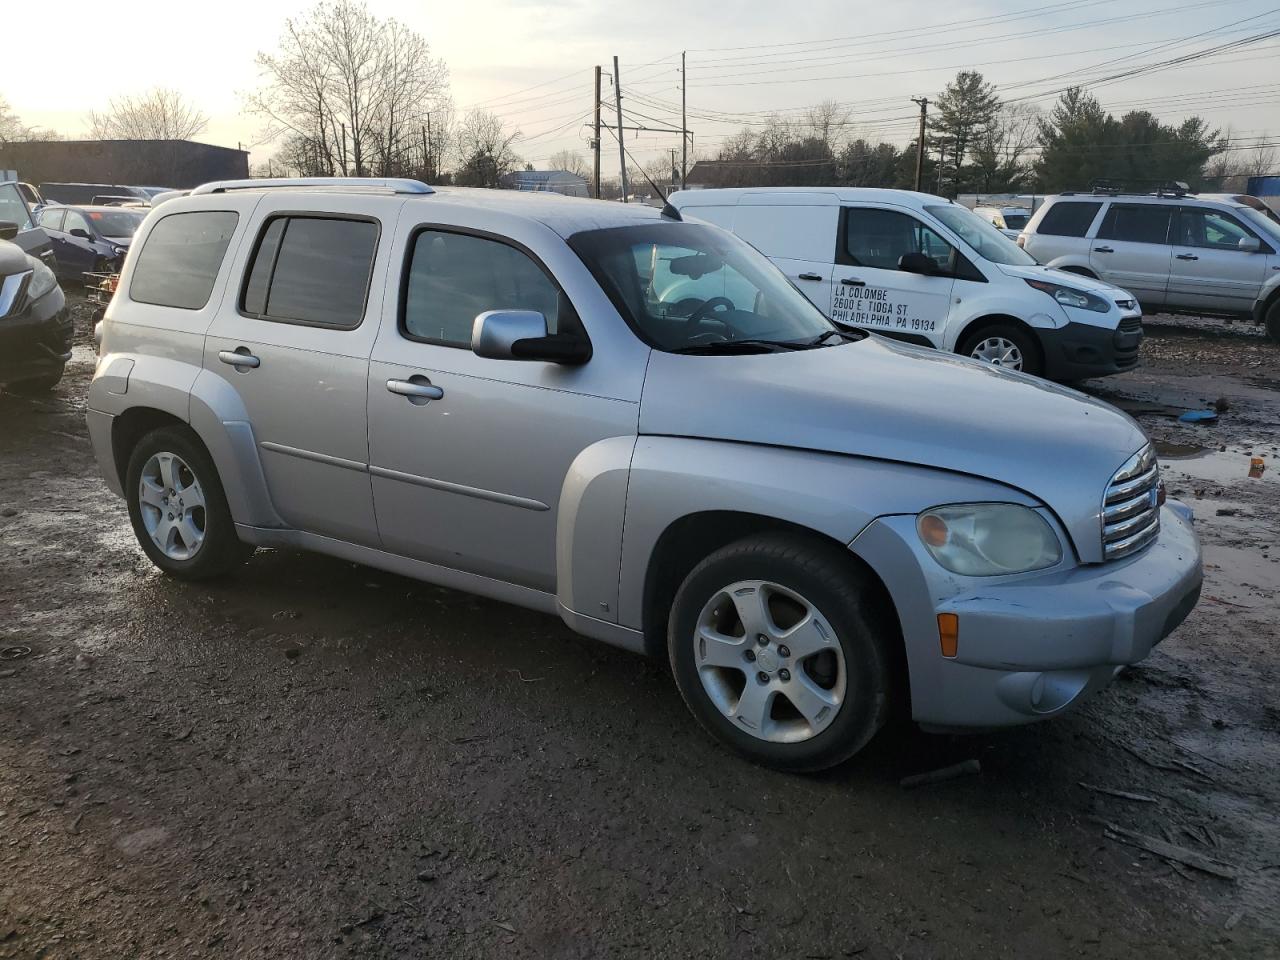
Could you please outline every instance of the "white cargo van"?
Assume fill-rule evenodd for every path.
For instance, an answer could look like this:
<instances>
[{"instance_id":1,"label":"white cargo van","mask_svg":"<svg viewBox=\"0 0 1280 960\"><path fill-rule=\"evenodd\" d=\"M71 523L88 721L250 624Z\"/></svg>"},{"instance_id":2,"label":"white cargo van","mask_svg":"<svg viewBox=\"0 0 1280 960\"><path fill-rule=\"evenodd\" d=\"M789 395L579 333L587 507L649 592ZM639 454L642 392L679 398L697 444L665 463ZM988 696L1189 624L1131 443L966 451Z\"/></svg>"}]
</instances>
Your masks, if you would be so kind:
<instances>
[{"instance_id":1,"label":"white cargo van","mask_svg":"<svg viewBox=\"0 0 1280 960\"><path fill-rule=\"evenodd\" d=\"M752 188L679 191L669 201L685 217L699 219L732 231L772 259L810 300L834 320L901 340L958 353L1057 380L1073 380L1120 372L1136 366L1142 334L1141 309L1133 295L1100 281L1044 268L992 225L965 208L940 197L907 191L853 188Z\"/></svg>"}]
</instances>

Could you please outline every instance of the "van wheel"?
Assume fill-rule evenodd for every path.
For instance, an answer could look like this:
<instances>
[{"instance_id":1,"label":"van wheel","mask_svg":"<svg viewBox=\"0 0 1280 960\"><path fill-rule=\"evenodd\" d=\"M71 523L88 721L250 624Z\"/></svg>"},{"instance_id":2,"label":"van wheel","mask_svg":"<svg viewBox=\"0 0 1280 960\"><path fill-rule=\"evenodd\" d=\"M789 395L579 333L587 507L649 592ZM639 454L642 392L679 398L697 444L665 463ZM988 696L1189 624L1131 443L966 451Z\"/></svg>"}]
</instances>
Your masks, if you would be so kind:
<instances>
[{"instance_id":1,"label":"van wheel","mask_svg":"<svg viewBox=\"0 0 1280 960\"><path fill-rule=\"evenodd\" d=\"M875 600L864 573L840 548L798 535L753 536L718 550L695 567L678 590L669 619L668 644L671 665L680 693L694 716L712 735L751 760L777 769L796 772L818 771L843 762L864 747L890 715L892 629L883 621L883 603Z\"/></svg>"},{"instance_id":2,"label":"van wheel","mask_svg":"<svg viewBox=\"0 0 1280 960\"><path fill-rule=\"evenodd\" d=\"M1266 330L1269 337L1274 341L1280 342L1280 298L1276 298L1271 305L1266 314Z\"/></svg>"},{"instance_id":3,"label":"van wheel","mask_svg":"<svg viewBox=\"0 0 1280 960\"><path fill-rule=\"evenodd\" d=\"M154 564L167 573L184 579L199 580L224 575L245 560L255 549L238 539L216 468L200 441L188 427L161 427L146 434L132 450L126 473L126 498L132 526L141 547Z\"/></svg>"},{"instance_id":4,"label":"van wheel","mask_svg":"<svg viewBox=\"0 0 1280 960\"><path fill-rule=\"evenodd\" d=\"M984 325L966 334L957 350L960 354L995 365L1039 376L1043 370L1043 362L1040 349L1033 337L1022 329L1011 324L996 323Z\"/></svg>"}]
</instances>

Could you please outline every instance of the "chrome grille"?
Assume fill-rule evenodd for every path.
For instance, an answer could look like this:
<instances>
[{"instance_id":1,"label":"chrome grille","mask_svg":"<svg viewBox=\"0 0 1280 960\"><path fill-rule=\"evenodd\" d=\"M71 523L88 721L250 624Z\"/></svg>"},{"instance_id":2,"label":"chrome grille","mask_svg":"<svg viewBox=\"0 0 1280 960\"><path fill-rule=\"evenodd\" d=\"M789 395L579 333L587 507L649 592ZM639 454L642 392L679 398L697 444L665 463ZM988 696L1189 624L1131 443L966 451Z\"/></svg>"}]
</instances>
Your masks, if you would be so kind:
<instances>
[{"instance_id":1,"label":"chrome grille","mask_svg":"<svg viewBox=\"0 0 1280 960\"><path fill-rule=\"evenodd\" d=\"M1154 448L1149 444L1130 459L1115 473L1108 486L1104 497L1102 517L1102 535L1105 560L1113 560L1130 555L1148 544L1157 536L1159 529L1159 467Z\"/></svg>"}]
</instances>

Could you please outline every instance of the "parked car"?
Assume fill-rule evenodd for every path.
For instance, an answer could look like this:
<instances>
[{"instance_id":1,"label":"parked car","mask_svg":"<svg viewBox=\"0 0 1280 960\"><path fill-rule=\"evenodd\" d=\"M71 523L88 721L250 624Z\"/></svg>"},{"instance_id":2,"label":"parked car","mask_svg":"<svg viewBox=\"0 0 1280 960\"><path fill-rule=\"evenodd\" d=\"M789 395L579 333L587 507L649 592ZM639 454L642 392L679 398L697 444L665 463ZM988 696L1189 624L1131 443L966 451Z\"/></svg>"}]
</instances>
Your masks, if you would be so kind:
<instances>
[{"instance_id":1,"label":"parked car","mask_svg":"<svg viewBox=\"0 0 1280 960\"><path fill-rule=\"evenodd\" d=\"M1010 239L1016 240L1021 230L1025 227L1031 216L1031 212L1028 208L1016 207L976 207L972 210L976 215L989 222Z\"/></svg>"},{"instance_id":2,"label":"parked car","mask_svg":"<svg viewBox=\"0 0 1280 960\"><path fill-rule=\"evenodd\" d=\"M1034 378L843 328L827 319L767 259L730 233L652 208L528 193L432 188L412 180L322 180L267 187L254 180L208 184L153 211L141 228L102 326L101 353L87 401L89 434L109 487L124 497L141 548L161 571L190 580L228 573L259 545L309 549L550 613L585 635L669 661L689 709L716 737L756 761L795 771L824 768L853 755L898 708L930 727L987 728L1059 715L1105 685L1121 665L1139 661L1190 612L1200 591L1201 553L1185 508L1165 502L1153 449L1137 424L1111 406Z\"/></svg>"},{"instance_id":3,"label":"parked car","mask_svg":"<svg viewBox=\"0 0 1280 960\"><path fill-rule=\"evenodd\" d=\"M49 237L38 225L32 208L29 204L19 181L0 182L0 221L12 223L17 227L17 233L11 240L26 253L39 259L52 269L56 267L53 246Z\"/></svg>"},{"instance_id":4,"label":"parked car","mask_svg":"<svg viewBox=\"0 0 1280 960\"><path fill-rule=\"evenodd\" d=\"M149 196L142 188L129 186L94 183L40 183L39 190L46 201L52 201L63 204L91 204L97 196L112 196L131 197L143 202L149 202Z\"/></svg>"},{"instance_id":5,"label":"parked car","mask_svg":"<svg viewBox=\"0 0 1280 960\"><path fill-rule=\"evenodd\" d=\"M25 393L48 392L56 386L71 355L72 323L66 310L64 297L52 270L11 241L19 234L13 221L5 221L0 224L0 383L11 391Z\"/></svg>"},{"instance_id":6,"label":"parked car","mask_svg":"<svg viewBox=\"0 0 1280 960\"><path fill-rule=\"evenodd\" d=\"M1247 319L1266 324L1271 337L1280 341L1280 225L1254 206L1234 199L1205 197L1179 191L1139 194L1097 193L1065 193L1048 199L1026 227L1019 241L1025 250L1047 266L1124 286L1137 296L1146 312L1174 312Z\"/></svg>"},{"instance_id":7,"label":"parked car","mask_svg":"<svg viewBox=\"0 0 1280 960\"><path fill-rule=\"evenodd\" d=\"M670 203L685 214L732 231L771 258L820 309L838 322L864 327L885 336L961 354L1052 379L1073 380L1119 372L1136 366L1142 334L1141 312L1133 295L1110 285L1044 269L992 226L964 207L935 196L898 190L839 188L760 188L681 191L671 195Z\"/></svg>"},{"instance_id":8,"label":"parked car","mask_svg":"<svg viewBox=\"0 0 1280 960\"><path fill-rule=\"evenodd\" d=\"M87 272L118 272L128 251L133 236L145 217L145 211L106 206L57 205L44 208L38 215L39 224L51 239L56 257L58 274L61 279L80 282Z\"/></svg>"}]
</instances>

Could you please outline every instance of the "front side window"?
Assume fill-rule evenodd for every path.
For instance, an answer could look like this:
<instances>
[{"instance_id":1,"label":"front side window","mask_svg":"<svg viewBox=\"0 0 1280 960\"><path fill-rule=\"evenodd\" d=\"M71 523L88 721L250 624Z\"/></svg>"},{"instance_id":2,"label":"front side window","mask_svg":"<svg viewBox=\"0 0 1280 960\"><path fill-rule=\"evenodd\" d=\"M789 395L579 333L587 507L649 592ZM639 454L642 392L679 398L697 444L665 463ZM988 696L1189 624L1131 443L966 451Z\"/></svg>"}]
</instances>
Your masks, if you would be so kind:
<instances>
[{"instance_id":1,"label":"front side window","mask_svg":"<svg viewBox=\"0 0 1280 960\"><path fill-rule=\"evenodd\" d=\"M1045 235L1084 238L1102 206L1101 202L1060 201L1051 204L1042 217L1036 229L1036 233Z\"/></svg>"},{"instance_id":2,"label":"front side window","mask_svg":"<svg viewBox=\"0 0 1280 960\"><path fill-rule=\"evenodd\" d=\"M897 271L900 258L906 254L921 253L934 260L940 273L949 273L953 268L954 248L933 230L914 217L896 211L874 208L848 207L845 214L844 251L850 265Z\"/></svg>"},{"instance_id":3,"label":"front side window","mask_svg":"<svg viewBox=\"0 0 1280 960\"><path fill-rule=\"evenodd\" d=\"M92 236L92 232L89 227L89 225L83 214L75 210L67 210L63 228L65 232L69 233L74 229L79 229Z\"/></svg>"},{"instance_id":4,"label":"front side window","mask_svg":"<svg viewBox=\"0 0 1280 960\"><path fill-rule=\"evenodd\" d=\"M9 221L17 224L20 230L30 229L33 225L27 206L17 188L12 184L0 186L0 220Z\"/></svg>"},{"instance_id":5,"label":"front side window","mask_svg":"<svg viewBox=\"0 0 1280 960\"><path fill-rule=\"evenodd\" d=\"M837 329L769 260L736 236L706 225L678 222L658 223L584 231L571 236L568 242L642 340L656 348L669 351L699 349L721 343L744 341L792 344L811 341Z\"/></svg>"},{"instance_id":6,"label":"front side window","mask_svg":"<svg viewBox=\"0 0 1280 960\"><path fill-rule=\"evenodd\" d=\"M267 221L261 233L248 270L241 301L242 312L260 319L343 329L357 328L363 319L378 238L378 227L374 222L318 216L278 216Z\"/></svg>"},{"instance_id":7,"label":"front side window","mask_svg":"<svg viewBox=\"0 0 1280 960\"><path fill-rule=\"evenodd\" d=\"M1097 234L1098 238L1141 243L1168 244L1170 225L1174 208L1156 204L1113 204L1105 216Z\"/></svg>"},{"instance_id":8,"label":"front side window","mask_svg":"<svg viewBox=\"0 0 1280 960\"><path fill-rule=\"evenodd\" d=\"M194 310L203 308L208 302L222 261L238 221L238 214L231 211L198 211L167 215L152 226L134 264L129 296L136 302Z\"/></svg>"},{"instance_id":9,"label":"front side window","mask_svg":"<svg viewBox=\"0 0 1280 960\"><path fill-rule=\"evenodd\" d=\"M405 284L402 329L412 339L470 349L475 316L491 310L531 310L543 314L550 334L565 330L572 308L567 299L537 263L519 249L492 239L472 235L427 229L416 234Z\"/></svg>"},{"instance_id":10,"label":"front side window","mask_svg":"<svg viewBox=\"0 0 1280 960\"><path fill-rule=\"evenodd\" d=\"M43 228L56 231L61 230L62 221L65 211L60 207L46 207L39 215L39 225Z\"/></svg>"},{"instance_id":11,"label":"front side window","mask_svg":"<svg viewBox=\"0 0 1280 960\"><path fill-rule=\"evenodd\" d=\"M982 258L991 263L1024 266L1036 265L1035 259L1018 247L1016 243L990 223L985 221L963 206L953 203L928 207L924 209L957 235Z\"/></svg>"},{"instance_id":12,"label":"front side window","mask_svg":"<svg viewBox=\"0 0 1280 960\"><path fill-rule=\"evenodd\" d=\"M1179 213L1176 240L1177 245L1223 250L1239 250L1239 242L1254 236L1230 215L1207 209L1185 208Z\"/></svg>"}]
</instances>

